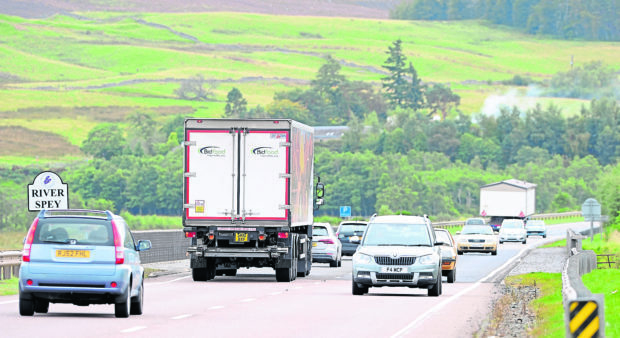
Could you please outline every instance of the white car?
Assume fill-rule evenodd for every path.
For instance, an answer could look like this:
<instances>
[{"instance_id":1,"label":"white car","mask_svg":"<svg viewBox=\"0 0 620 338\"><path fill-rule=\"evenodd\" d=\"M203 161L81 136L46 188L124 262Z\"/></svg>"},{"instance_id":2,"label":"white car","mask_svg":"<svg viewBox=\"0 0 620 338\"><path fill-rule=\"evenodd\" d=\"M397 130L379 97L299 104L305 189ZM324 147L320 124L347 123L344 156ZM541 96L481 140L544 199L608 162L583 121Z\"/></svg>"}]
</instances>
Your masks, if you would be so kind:
<instances>
[{"instance_id":1,"label":"white car","mask_svg":"<svg viewBox=\"0 0 620 338\"><path fill-rule=\"evenodd\" d=\"M329 263L331 267L340 267L342 263L342 245L335 234L332 227L329 223L314 223L312 230L312 262Z\"/></svg>"},{"instance_id":2,"label":"white car","mask_svg":"<svg viewBox=\"0 0 620 338\"><path fill-rule=\"evenodd\" d=\"M506 241L513 241L520 242L525 245L527 241L527 231L524 224L524 221L520 219L504 219L500 228L499 233L499 243L501 244Z\"/></svg>"}]
</instances>

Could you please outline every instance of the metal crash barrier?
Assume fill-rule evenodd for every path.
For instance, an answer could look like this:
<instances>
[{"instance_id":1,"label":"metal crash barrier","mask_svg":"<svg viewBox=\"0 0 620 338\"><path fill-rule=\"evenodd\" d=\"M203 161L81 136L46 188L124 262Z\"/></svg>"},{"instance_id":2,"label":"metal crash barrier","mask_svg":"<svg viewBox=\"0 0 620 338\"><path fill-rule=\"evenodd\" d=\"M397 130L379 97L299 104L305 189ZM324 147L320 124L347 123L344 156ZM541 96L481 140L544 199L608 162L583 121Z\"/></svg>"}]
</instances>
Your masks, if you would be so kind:
<instances>
[{"instance_id":1,"label":"metal crash barrier","mask_svg":"<svg viewBox=\"0 0 620 338\"><path fill-rule=\"evenodd\" d=\"M562 291L565 316L566 337L604 337L604 294L593 294L586 288L581 279L582 275L588 273L596 268L597 262L596 254L592 251L588 250L585 251L581 250L581 240L585 237L569 229L567 232L567 248L569 255L562 272L562 281L563 287Z\"/></svg>"}]
</instances>

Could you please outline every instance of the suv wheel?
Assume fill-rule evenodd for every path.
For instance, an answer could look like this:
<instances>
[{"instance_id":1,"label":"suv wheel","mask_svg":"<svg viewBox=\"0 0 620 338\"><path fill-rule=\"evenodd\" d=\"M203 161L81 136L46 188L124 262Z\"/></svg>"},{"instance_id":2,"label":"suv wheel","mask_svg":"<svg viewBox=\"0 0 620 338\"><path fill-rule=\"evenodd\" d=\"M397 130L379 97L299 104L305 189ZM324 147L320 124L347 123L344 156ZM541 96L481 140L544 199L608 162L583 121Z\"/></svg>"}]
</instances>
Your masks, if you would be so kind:
<instances>
[{"instance_id":1,"label":"suv wheel","mask_svg":"<svg viewBox=\"0 0 620 338\"><path fill-rule=\"evenodd\" d=\"M132 285L128 284L128 288L125 295L124 294L124 298L121 302L115 303L115 317L120 318L125 318L129 317L130 312L131 300L130 293L131 295L131 286Z\"/></svg>"},{"instance_id":2,"label":"suv wheel","mask_svg":"<svg viewBox=\"0 0 620 338\"><path fill-rule=\"evenodd\" d=\"M34 312L34 304L33 300L31 300L20 297L19 300L19 311L21 316L33 316Z\"/></svg>"},{"instance_id":3,"label":"suv wheel","mask_svg":"<svg viewBox=\"0 0 620 338\"><path fill-rule=\"evenodd\" d=\"M354 281L352 281L352 294L355 295L363 295L366 293L368 293L368 288L367 286L363 286L361 287L357 285L359 284Z\"/></svg>"},{"instance_id":4,"label":"suv wheel","mask_svg":"<svg viewBox=\"0 0 620 338\"><path fill-rule=\"evenodd\" d=\"M435 297L441 295L442 291L442 279L440 275L438 275L437 281L435 285L428 289L428 296L432 296Z\"/></svg>"},{"instance_id":5,"label":"suv wheel","mask_svg":"<svg viewBox=\"0 0 620 338\"><path fill-rule=\"evenodd\" d=\"M142 315L143 311L143 305L144 289L144 285L142 281L140 288L138 296L133 299L132 299L131 303L130 314L133 315Z\"/></svg>"},{"instance_id":6,"label":"suv wheel","mask_svg":"<svg viewBox=\"0 0 620 338\"><path fill-rule=\"evenodd\" d=\"M34 312L39 313L48 313L49 307L49 302L48 300L38 299L34 299Z\"/></svg>"}]
</instances>

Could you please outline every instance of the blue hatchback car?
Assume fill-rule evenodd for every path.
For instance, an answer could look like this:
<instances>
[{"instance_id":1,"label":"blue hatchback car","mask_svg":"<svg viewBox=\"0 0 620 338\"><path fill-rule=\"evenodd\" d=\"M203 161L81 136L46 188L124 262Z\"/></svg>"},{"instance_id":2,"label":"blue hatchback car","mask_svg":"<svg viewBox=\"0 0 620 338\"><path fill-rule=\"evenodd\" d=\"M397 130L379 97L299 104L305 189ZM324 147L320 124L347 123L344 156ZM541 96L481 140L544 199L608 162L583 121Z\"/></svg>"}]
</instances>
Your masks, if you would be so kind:
<instances>
[{"instance_id":1,"label":"blue hatchback car","mask_svg":"<svg viewBox=\"0 0 620 338\"><path fill-rule=\"evenodd\" d=\"M73 210L42 210L34 220L25 239L19 277L19 311L22 316L31 316L35 313L48 313L49 303L69 303L77 305L102 304L115 304L115 317L127 317L131 314L142 314L144 289L143 284L144 270L140 263L139 251L150 249L151 243L147 240L135 242L129 228L123 218L108 211L71 209Z\"/></svg>"}]
</instances>

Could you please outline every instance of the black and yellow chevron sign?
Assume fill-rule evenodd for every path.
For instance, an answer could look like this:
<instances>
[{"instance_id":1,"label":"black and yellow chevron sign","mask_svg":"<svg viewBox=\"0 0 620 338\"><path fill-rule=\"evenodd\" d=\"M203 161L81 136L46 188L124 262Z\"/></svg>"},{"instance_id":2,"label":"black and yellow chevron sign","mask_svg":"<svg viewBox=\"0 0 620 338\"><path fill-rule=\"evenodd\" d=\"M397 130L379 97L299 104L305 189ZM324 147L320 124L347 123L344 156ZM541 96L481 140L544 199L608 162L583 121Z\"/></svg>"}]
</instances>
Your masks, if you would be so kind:
<instances>
[{"instance_id":1,"label":"black and yellow chevron sign","mask_svg":"<svg viewBox=\"0 0 620 338\"><path fill-rule=\"evenodd\" d=\"M595 301L574 301L569 304L570 315L569 328L572 337L599 337L599 321L598 306Z\"/></svg>"}]
</instances>

